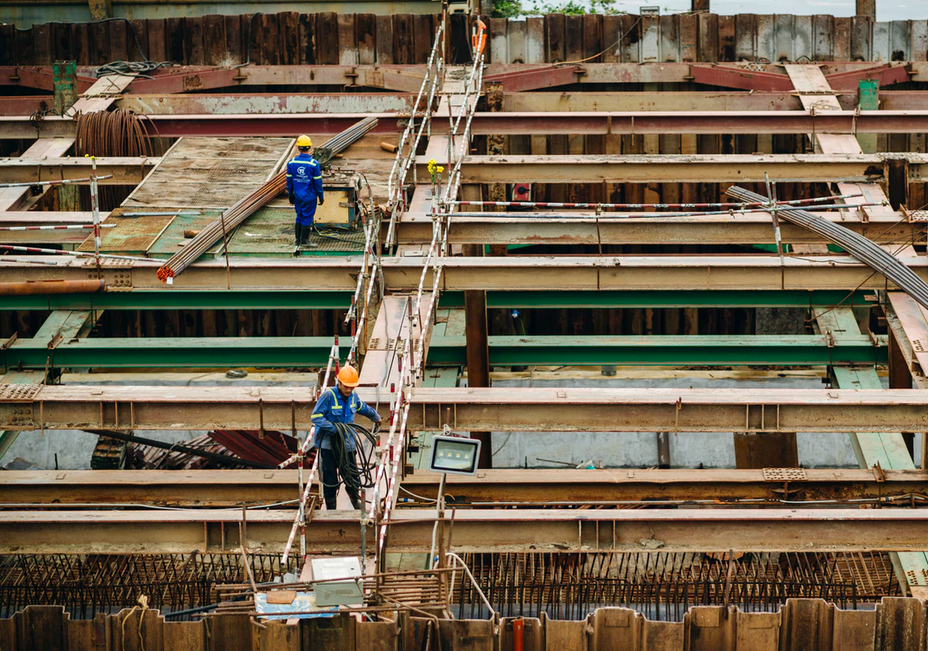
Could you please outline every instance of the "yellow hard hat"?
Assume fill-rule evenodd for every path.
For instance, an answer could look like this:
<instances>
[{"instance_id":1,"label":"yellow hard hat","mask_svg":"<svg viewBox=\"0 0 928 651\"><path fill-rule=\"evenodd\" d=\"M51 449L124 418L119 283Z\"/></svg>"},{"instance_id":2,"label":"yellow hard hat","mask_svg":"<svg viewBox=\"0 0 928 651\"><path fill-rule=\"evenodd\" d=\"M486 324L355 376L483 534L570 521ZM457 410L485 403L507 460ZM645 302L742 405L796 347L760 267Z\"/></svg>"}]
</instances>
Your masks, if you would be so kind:
<instances>
[{"instance_id":1,"label":"yellow hard hat","mask_svg":"<svg viewBox=\"0 0 928 651\"><path fill-rule=\"evenodd\" d=\"M337 376L338 381L347 387L354 388L358 386L359 382L359 375L357 370L351 366L345 365L339 372Z\"/></svg>"},{"instance_id":2,"label":"yellow hard hat","mask_svg":"<svg viewBox=\"0 0 928 651\"><path fill-rule=\"evenodd\" d=\"M312 147L312 142L310 137L304 134L299 136L296 143L298 148L307 148Z\"/></svg>"}]
</instances>

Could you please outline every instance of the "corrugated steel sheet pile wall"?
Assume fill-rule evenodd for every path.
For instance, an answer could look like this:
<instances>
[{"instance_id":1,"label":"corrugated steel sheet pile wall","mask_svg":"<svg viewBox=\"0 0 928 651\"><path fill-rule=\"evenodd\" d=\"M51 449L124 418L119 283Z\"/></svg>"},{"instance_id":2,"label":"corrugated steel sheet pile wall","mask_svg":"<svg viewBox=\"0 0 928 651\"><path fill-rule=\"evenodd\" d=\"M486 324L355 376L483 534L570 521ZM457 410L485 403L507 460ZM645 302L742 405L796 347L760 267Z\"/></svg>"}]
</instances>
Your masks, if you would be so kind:
<instances>
[{"instance_id":1,"label":"corrugated steel sheet pile wall","mask_svg":"<svg viewBox=\"0 0 928 651\"><path fill-rule=\"evenodd\" d=\"M31 606L11 619L0 620L0 648L4 651L52 651L82 649L117 649L121 651L246 651L259 650L290 651L359 651L430 648L463 651L508 651L515 647L512 620L502 619L497 629L490 620L439 621L440 642L433 637L428 647L424 638L432 623L426 619L401 617L398 623L359 622L346 613L336 618L302 620L299 625L289 626L279 620L253 624L247 615L213 618L205 622L166 622L157 611L138 608L110 616L100 615L89 621L71 621L62 608ZM920 651L928 649L926 638L927 607L915 599L887 598L872 611L842 611L820 600L791 600L779 613L745 613L731 607L694 607L682 623L649 621L630 609L613 608L596 610L585 622L527 618L523 620L522 647L525 651L598 651L659 649L666 651L831 651L838 648L859 651Z\"/></svg>"},{"instance_id":2,"label":"corrugated steel sheet pile wall","mask_svg":"<svg viewBox=\"0 0 928 651\"><path fill-rule=\"evenodd\" d=\"M802 60L925 61L928 54L928 20L877 22L865 17L837 18L832 16L676 14L655 17L551 14L522 20L498 19L489 20L490 44L488 63L548 63L586 59L590 62L703 61L757 61ZM191 17L73 24L49 23L18 31L10 24L0 25L0 65L47 65L58 59L75 59L79 65L97 65L117 60L139 60L135 39L149 59L189 65L232 65L247 61L259 64L425 64L439 18L435 15L391 15L282 12L275 14ZM462 37L465 24L463 16L454 20L457 35Z\"/></svg>"}]
</instances>

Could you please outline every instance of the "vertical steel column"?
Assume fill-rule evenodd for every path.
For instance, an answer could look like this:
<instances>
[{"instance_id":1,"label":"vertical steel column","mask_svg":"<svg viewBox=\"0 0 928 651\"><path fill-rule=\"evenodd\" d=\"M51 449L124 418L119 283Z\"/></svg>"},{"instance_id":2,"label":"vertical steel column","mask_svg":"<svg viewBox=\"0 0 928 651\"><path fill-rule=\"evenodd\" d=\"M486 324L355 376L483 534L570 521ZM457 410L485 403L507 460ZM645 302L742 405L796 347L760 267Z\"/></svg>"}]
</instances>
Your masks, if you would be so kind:
<instances>
[{"instance_id":1,"label":"vertical steel column","mask_svg":"<svg viewBox=\"0 0 928 651\"><path fill-rule=\"evenodd\" d=\"M796 433L783 432L785 433L766 433L762 434L740 433L733 433L735 449L736 467L742 469L782 468L799 466L797 440Z\"/></svg>"},{"instance_id":2,"label":"vertical steel column","mask_svg":"<svg viewBox=\"0 0 928 651\"><path fill-rule=\"evenodd\" d=\"M481 290L464 291L466 343L466 352L469 387L489 387L488 333L486 299L486 292ZM492 468L492 454L491 437L489 432L471 432L472 437L481 441L481 449L478 468ZM470 244L463 247L464 256L481 257L483 245Z\"/></svg>"},{"instance_id":3,"label":"vertical steel column","mask_svg":"<svg viewBox=\"0 0 928 651\"><path fill-rule=\"evenodd\" d=\"M900 205L907 205L908 179L908 161L905 159L891 159L887 161L888 169L888 193L891 206L895 210L899 210Z\"/></svg>"},{"instance_id":4,"label":"vertical steel column","mask_svg":"<svg viewBox=\"0 0 928 651\"><path fill-rule=\"evenodd\" d=\"M907 363L894 333L890 327L888 341L889 365L889 389L913 389L913 379ZM910 432L903 432L902 436L910 455L915 459L914 448L914 440L915 434Z\"/></svg>"},{"instance_id":5,"label":"vertical steel column","mask_svg":"<svg viewBox=\"0 0 928 651\"><path fill-rule=\"evenodd\" d=\"M858 83L858 109L862 111L879 110L879 80L861 79ZM875 153L877 150L877 144L878 134L857 134L856 137L863 153Z\"/></svg>"}]
</instances>

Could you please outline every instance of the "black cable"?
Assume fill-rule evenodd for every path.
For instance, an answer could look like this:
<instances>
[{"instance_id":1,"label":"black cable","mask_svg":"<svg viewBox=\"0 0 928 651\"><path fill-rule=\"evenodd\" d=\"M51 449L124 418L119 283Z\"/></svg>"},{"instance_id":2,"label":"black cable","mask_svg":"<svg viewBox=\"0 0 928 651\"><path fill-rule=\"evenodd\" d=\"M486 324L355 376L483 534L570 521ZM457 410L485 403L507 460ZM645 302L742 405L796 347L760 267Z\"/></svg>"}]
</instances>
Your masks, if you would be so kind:
<instances>
[{"instance_id":1,"label":"black cable","mask_svg":"<svg viewBox=\"0 0 928 651\"><path fill-rule=\"evenodd\" d=\"M374 455L378 442L374 432L356 423L332 422L336 432L330 435L331 448L336 462L340 483L344 483L350 494L357 491L361 488L372 488L375 484L374 475L377 465ZM323 484L330 487L334 485L326 483L323 475ZM369 445L364 445L365 439Z\"/></svg>"}]
</instances>

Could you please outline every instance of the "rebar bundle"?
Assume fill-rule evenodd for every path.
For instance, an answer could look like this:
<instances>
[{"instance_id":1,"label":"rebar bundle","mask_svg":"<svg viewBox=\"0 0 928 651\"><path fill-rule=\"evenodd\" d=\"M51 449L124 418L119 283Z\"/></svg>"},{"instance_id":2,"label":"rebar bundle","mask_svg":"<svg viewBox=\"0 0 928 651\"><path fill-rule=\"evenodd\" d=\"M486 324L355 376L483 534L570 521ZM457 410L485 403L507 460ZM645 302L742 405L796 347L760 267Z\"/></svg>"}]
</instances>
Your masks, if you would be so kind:
<instances>
[{"instance_id":1,"label":"rebar bundle","mask_svg":"<svg viewBox=\"0 0 928 651\"><path fill-rule=\"evenodd\" d=\"M322 146L315 148L314 156L321 167L325 168L335 156L359 140L370 131L378 125L378 119L374 117L369 117L357 123L334 137L328 141Z\"/></svg>"},{"instance_id":2,"label":"rebar bundle","mask_svg":"<svg viewBox=\"0 0 928 651\"><path fill-rule=\"evenodd\" d=\"M160 139L156 137L149 137L148 133L157 134L157 129L146 116L141 116L129 110L118 109L111 111L100 111L77 114L75 142L75 156L87 155L101 157L144 157L157 156L163 154ZM100 210L111 210L120 205L131 192L131 188L116 186L108 186L100 190Z\"/></svg>"},{"instance_id":3,"label":"rebar bundle","mask_svg":"<svg viewBox=\"0 0 928 651\"><path fill-rule=\"evenodd\" d=\"M269 180L260 188L239 201L206 227L179 252L173 256L158 270L157 275L162 282L169 283L219 241L225 238L229 232L284 191L286 187L286 172L280 172ZM372 117L357 123L328 141L325 146L317 149L317 154L321 151L326 153L328 162L336 154L342 152L376 126L378 121ZM320 165L326 164L320 159Z\"/></svg>"},{"instance_id":4,"label":"rebar bundle","mask_svg":"<svg viewBox=\"0 0 928 651\"><path fill-rule=\"evenodd\" d=\"M789 209L776 209L776 214L785 220L817 234L847 251L851 256L867 265L893 282L924 307L928 308L928 284L893 256L871 240L842 226L804 210L788 208ZM762 202L768 199L761 195L733 185L725 192L730 196L746 202Z\"/></svg>"},{"instance_id":5,"label":"rebar bundle","mask_svg":"<svg viewBox=\"0 0 928 651\"><path fill-rule=\"evenodd\" d=\"M258 189L239 201L221 214L219 218L204 228L179 252L170 258L156 273L161 282L171 283L173 278L181 273L227 234L255 212L283 192L286 186L286 172L280 172L273 177Z\"/></svg>"}]
</instances>

